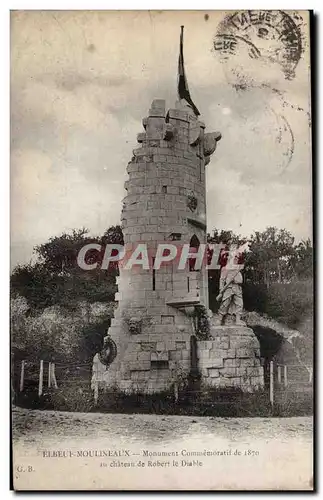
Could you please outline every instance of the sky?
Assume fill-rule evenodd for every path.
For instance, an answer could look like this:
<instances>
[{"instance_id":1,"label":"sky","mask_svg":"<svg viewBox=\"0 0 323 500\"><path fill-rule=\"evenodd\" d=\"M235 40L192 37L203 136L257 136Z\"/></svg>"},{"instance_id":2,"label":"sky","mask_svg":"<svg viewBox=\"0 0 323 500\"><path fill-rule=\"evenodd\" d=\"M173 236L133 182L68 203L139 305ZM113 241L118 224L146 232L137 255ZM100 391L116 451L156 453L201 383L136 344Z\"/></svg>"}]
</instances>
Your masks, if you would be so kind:
<instances>
[{"instance_id":1,"label":"sky","mask_svg":"<svg viewBox=\"0 0 323 500\"><path fill-rule=\"evenodd\" d=\"M222 138L207 168L207 229L229 229L246 236L270 226L289 229L298 241L312 235L309 42L307 12L287 13L297 24L302 47L296 62L294 74L286 79L286 43L275 25L278 18L276 14L257 24L225 24L229 13L222 11L141 11L135 12L105 11L16 11L11 13L11 265L24 264L32 260L34 246L73 228L87 227L91 234L102 234L109 226L120 222L126 167L137 144L137 134L143 131L142 122L155 98L166 98L167 108L173 107L177 98L177 72L180 26L184 25L184 52L186 72L192 98L200 111L208 132L221 131ZM234 38L235 48L228 52L214 49L214 43L223 33Z\"/></svg>"}]
</instances>

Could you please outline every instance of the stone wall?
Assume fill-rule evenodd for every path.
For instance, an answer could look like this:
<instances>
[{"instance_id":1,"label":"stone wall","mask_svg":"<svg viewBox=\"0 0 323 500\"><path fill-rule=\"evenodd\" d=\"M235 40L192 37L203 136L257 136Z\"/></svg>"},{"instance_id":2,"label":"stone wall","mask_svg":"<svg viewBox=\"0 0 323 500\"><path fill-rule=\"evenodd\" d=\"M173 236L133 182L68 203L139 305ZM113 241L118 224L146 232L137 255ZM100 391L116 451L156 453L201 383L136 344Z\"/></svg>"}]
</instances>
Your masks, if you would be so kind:
<instances>
[{"instance_id":1,"label":"stone wall","mask_svg":"<svg viewBox=\"0 0 323 500\"><path fill-rule=\"evenodd\" d=\"M211 329L212 340L198 341L198 352L199 366L204 386L223 388L231 387L240 388L244 391L252 391L264 385L264 372L260 357L260 350L259 343L252 329L246 327L233 325L231 326L218 326Z\"/></svg>"}]
</instances>

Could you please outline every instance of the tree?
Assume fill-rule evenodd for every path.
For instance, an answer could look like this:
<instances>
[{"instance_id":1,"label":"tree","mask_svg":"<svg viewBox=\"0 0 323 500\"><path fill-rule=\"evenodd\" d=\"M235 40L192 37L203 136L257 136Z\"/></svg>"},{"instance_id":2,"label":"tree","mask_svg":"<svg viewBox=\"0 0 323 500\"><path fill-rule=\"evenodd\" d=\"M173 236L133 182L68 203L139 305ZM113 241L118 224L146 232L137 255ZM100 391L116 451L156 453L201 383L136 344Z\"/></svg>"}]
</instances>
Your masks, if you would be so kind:
<instances>
[{"instance_id":1,"label":"tree","mask_svg":"<svg viewBox=\"0 0 323 500\"><path fill-rule=\"evenodd\" d=\"M290 279L293 272L291 264L291 259L294 254L294 238L291 233L284 229L278 229L274 227L268 227L265 231L256 233L250 237L250 252L246 269L246 278L257 283L265 283L268 288L270 282L282 282Z\"/></svg>"},{"instance_id":2,"label":"tree","mask_svg":"<svg viewBox=\"0 0 323 500\"><path fill-rule=\"evenodd\" d=\"M114 225L116 226L112 226L105 231L101 240L103 245L104 244L117 244L122 245L124 244L124 240L122 230L120 225Z\"/></svg>"},{"instance_id":3,"label":"tree","mask_svg":"<svg viewBox=\"0 0 323 500\"><path fill-rule=\"evenodd\" d=\"M11 290L14 297L17 293L26 298L33 311L40 310L55 305L60 305L72 310L76 307L79 301L100 302L113 302L116 289L116 277L119 268L115 265L111 265L107 270L100 269L106 244L111 243L123 244L123 238L121 226L112 226L100 237L92 237L88 235L88 230L84 228L50 238L49 241L35 248L37 259L36 263L32 265L17 266L13 271L11 278ZM77 263L77 256L82 247L89 243L97 243L101 245L101 252L91 251L86 254L86 263L98 262L97 268L91 271L81 269Z\"/></svg>"},{"instance_id":4,"label":"tree","mask_svg":"<svg viewBox=\"0 0 323 500\"><path fill-rule=\"evenodd\" d=\"M37 259L36 263L16 267L13 271L11 278L11 328L14 347L36 358L65 360L90 359L101 347L113 313L118 268L114 263L106 270L100 269L106 244L123 244L123 234L120 226L111 226L101 237L91 237L84 228L50 238L49 241L35 248ZM81 269L77 263L77 256L82 246L93 242L102 245L101 252L86 252L86 263L98 262L97 268L91 271ZM103 307L98 307L101 302Z\"/></svg>"},{"instance_id":5,"label":"tree","mask_svg":"<svg viewBox=\"0 0 323 500\"><path fill-rule=\"evenodd\" d=\"M207 235L207 239L208 243L218 244L222 244L226 245L230 243L235 245L240 246L247 242L247 238L240 235L235 234L232 230L222 230L214 229L212 233Z\"/></svg>"},{"instance_id":6,"label":"tree","mask_svg":"<svg viewBox=\"0 0 323 500\"><path fill-rule=\"evenodd\" d=\"M28 316L29 307L27 301L24 297L18 295L14 298L11 298L10 303L10 317L11 337L12 345L16 348L21 349L21 350L25 348L25 342L27 326Z\"/></svg>"},{"instance_id":7,"label":"tree","mask_svg":"<svg viewBox=\"0 0 323 500\"><path fill-rule=\"evenodd\" d=\"M295 273L298 277L303 279L308 278L313 276L313 248L310 239L302 240L299 244L295 246L293 255L291 259L291 264L293 268Z\"/></svg>"}]
</instances>

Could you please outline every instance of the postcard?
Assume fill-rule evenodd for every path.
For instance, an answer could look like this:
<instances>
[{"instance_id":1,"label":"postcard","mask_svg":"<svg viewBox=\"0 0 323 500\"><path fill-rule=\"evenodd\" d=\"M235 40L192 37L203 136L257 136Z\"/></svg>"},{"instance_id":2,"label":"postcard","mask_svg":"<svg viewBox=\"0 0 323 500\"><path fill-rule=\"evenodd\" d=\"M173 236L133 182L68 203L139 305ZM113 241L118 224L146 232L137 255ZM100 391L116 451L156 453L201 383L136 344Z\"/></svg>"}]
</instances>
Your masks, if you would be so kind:
<instances>
[{"instance_id":1,"label":"postcard","mask_svg":"<svg viewBox=\"0 0 323 500\"><path fill-rule=\"evenodd\" d=\"M80 11L11 11L11 311L12 477L15 491L308 491L313 490L313 275L311 69L312 14L308 11L262 10L220 11Z\"/></svg>"}]
</instances>

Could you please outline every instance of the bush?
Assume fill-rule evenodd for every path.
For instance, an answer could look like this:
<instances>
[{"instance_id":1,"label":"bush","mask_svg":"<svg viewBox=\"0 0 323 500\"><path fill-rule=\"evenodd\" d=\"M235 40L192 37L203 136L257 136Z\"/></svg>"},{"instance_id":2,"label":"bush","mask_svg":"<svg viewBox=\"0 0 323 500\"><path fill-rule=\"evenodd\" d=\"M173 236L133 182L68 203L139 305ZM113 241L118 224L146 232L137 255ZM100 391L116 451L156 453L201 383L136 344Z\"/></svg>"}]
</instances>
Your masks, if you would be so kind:
<instances>
[{"instance_id":1,"label":"bush","mask_svg":"<svg viewBox=\"0 0 323 500\"><path fill-rule=\"evenodd\" d=\"M127 394L116 390L104 391L100 393L96 411L102 411L112 413L131 413L154 414L195 416L239 417L267 416L272 414L266 391L260 390L253 393L245 393L236 389L232 390L228 389L205 389L201 391L188 391L185 389L179 392L179 399L175 403L173 391L166 391L155 394L149 394L137 393Z\"/></svg>"},{"instance_id":2,"label":"bush","mask_svg":"<svg viewBox=\"0 0 323 500\"><path fill-rule=\"evenodd\" d=\"M244 303L246 311L255 311L266 314L286 324L291 328L297 328L303 322L305 317L311 317L313 314L313 283L311 279L308 280L288 283L274 283L270 285L268 289L265 285L248 283L244 284Z\"/></svg>"},{"instance_id":3,"label":"bush","mask_svg":"<svg viewBox=\"0 0 323 500\"><path fill-rule=\"evenodd\" d=\"M256 311L260 313L266 313L268 300L268 290L265 284L255 284L250 282L246 282L243 286L243 294L244 306L247 311Z\"/></svg>"},{"instance_id":4,"label":"bush","mask_svg":"<svg viewBox=\"0 0 323 500\"><path fill-rule=\"evenodd\" d=\"M15 404L27 408L77 412L101 412L106 413L172 415L195 416L208 416L226 418L251 417L284 417L312 415L313 411L313 398L311 392L287 392L283 391L275 394L275 403L274 408L271 407L267 391L260 389L251 394L235 389L226 389L208 388L201 391L190 391L184 390L179 392L179 399L175 403L173 391L166 391L154 394L144 394L140 392L129 394L116 390L100 391L97 406L94 405L93 392L87 389L66 384L57 389L46 392L39 398L36 391L28 394L22 393L17 397Z\"/></svg>"},{"instance_id":5,"label":"bush","mask_svg":"<svg viewBox=\"0 0 323 500\"><path fill-rule=\"evenodd\" d=\"M62 385L57 389L52 390L47 396L45 405L46 409L50 409L67 411L80 412L91 412L94 408L94 400L92 391L86 389L79 386L64 384L66 385Z\"/></svg>"},{"instance_id":6,"label":"bush","mask_svg":"<svg viewBox=\"0 0 323 500\"><path fill-rule=\"evenodd\" d=\"M312 391L304 392L300 391L286 392L282 391L281 393L276 395L276 399L274 407L274 415L280 417L303 416L313 415L313 396Z\"/></svg>"},{"instance_id":7,"label":"bush","mask_svg":"<svg viewBox=\"0 0 323 500\"><path fill-rule=\"evenodd\" d=\"M113 313L114 304L87 303L79 302L73 313L59 306L48 307L39 312L32 314L25 298L17 295L11 299L11 336L13 345L21 350L27 351L25 355L40 359L53 359L66 362L73 362L77 360L91 360L95 354L101 349L103 340L110 323L110 319Z\"/></svg>"},{"instance_id":8,"label":"bush","mask_svg":"<svg viewBox=\"0 0 323 500\"><path fill-rule=\"evenodd\" d=\"M172 391L165 391L154 394L144 394L140 392L134 392L130 394L125 393L116 389L113 389L108 391L100 391L98 400L97 411L104 411L114 413L127 413L160 414L175 414L174 397Z\"/></svg>"}]
</instances>

